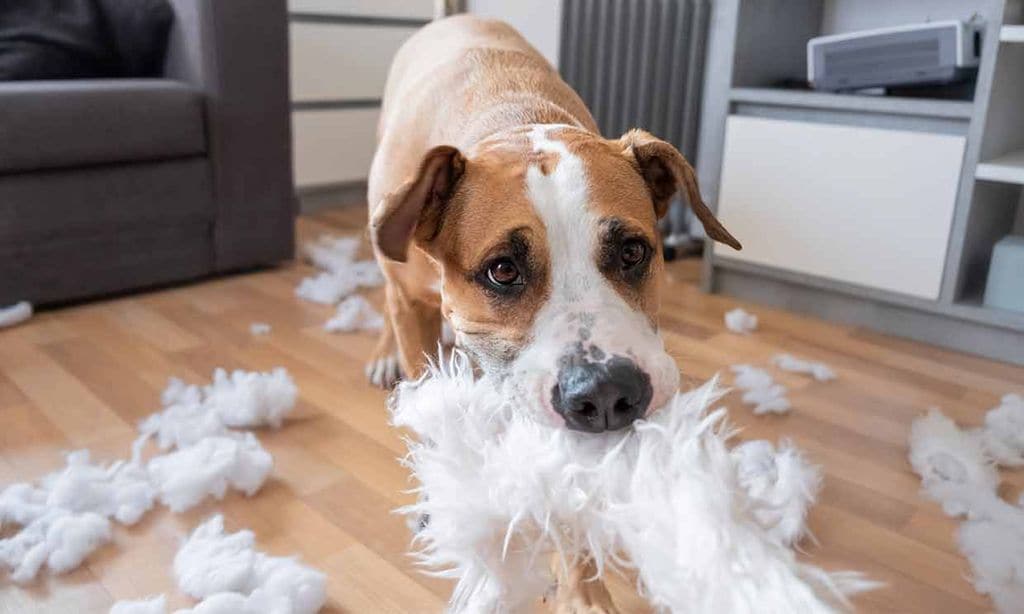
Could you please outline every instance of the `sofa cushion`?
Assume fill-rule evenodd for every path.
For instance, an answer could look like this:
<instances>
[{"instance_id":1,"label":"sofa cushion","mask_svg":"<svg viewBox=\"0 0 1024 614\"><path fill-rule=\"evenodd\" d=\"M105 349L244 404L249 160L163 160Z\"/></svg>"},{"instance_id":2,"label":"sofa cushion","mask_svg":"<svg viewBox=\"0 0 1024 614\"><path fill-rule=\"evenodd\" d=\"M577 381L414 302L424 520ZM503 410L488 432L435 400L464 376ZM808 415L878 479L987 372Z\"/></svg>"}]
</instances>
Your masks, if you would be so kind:
<instances>
[{"instance_id":1,"label":"sofa cushion","mask_svg":"<svg viewBox=\"0 0 1024 614\"><path fill-rule=\"evenodd\" d=\"M205 150L203 95L186 84L168 80L120 80L30 81L0 83L0 174L46 168L61 168L101 164L166 159L204 154Z\"/></svg>"}]
</instances>

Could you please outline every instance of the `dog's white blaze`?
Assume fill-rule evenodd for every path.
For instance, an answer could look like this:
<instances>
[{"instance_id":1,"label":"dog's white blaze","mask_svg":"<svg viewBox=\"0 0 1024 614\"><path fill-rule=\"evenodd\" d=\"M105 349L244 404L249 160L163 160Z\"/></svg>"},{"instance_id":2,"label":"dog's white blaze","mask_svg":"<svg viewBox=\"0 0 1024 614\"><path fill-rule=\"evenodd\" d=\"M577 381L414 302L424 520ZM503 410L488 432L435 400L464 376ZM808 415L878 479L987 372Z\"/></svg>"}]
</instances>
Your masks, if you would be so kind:
<instances>
[{"instance_id":1,"label":"dog's white blaze","mask_svg":"<svg viewBox=\"0 0 1024 614\"><path fill-rule=\"evenodd\" d=\"M530 343L520 355L514 370L527 377L532 374L541 380L530 385L547 406L559 358L581 343L584 348L597 347L606 358L617 355L630 357L650 375L654 394L652 407L659 407L677 390L678 371L673 360L664 351L663 343L651 326L645 314L637 312L626 303L600 271L595 261L599 237L599 220L588 205L588 179L583 159L568 150L565 143L550 137L551 130L574 129L564 125L536 125L529 136L535 151L555 153L559 157L552 171L546 176L536 164L527 170L528 195L545 227L550 264L550 297L536 315Z\"/></svg>"}]
</instances>

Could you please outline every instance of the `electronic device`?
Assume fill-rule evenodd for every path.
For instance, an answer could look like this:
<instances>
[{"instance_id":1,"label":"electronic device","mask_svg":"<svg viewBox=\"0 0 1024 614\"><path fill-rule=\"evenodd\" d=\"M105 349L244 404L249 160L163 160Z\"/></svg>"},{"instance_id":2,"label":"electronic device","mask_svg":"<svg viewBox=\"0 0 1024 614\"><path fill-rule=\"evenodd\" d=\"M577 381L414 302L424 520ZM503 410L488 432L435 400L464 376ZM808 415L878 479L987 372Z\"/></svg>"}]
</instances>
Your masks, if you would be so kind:
<instances>
[{"instance_id":1,"label":"electronic device","mask_svg":"<svg viewBox=\"0 0 1024 614\"><path fill-rule=\"evenodd\" d=\"M981 50L983 24L978 20L969 21L947 20L815 37L807 42L807 65L808 81L815 90L836 91L880 87L896 87L916 85L945 84L972 79L976 73Z\"/></svg>"}]
</instances>

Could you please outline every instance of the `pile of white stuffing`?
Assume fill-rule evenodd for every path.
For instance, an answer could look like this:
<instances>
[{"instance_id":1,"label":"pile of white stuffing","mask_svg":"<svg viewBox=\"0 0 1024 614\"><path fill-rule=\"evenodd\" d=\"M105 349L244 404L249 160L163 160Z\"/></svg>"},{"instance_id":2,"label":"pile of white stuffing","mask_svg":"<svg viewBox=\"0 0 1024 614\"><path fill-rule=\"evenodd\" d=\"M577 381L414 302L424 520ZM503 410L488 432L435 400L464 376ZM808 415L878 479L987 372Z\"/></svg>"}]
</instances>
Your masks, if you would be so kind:
<instances>
[{"instance_id":1,"label":"pile of white stuffing","mask_svg":"<svg viewBox=\"0 0 1024 614\"><path fill-rule=\"evenodd\" d=\"M255 536L250 530L225 535L223 517L217 514L199 525L177 552L172 566L180 591L200 601L190 610L178 610L176 614L311 614L318 611L326 602L326 575L300 563L293 557L273 557L255 550ZM166 597L161 595L140 600L117 602L109 614L166 614Z\"/></svg>"},{"instance_id":2,"label":"pile of white stuffing","mask_svg":"<svg viewBox=\"0 0 1024 614\"><path fill-rule=\"evenodd\" d=\"M782 414L790 411L792 406L787 396L787 388L776 382L767 370L747 364L731 365L730 370L734 373L734 385L743 391L742 402L751 406L754 414L759 415L770 413ZM782 353L773 356L772 363L779 370L809 375L819 382L826 382L836 379L836 375L832 369L823 363L804 360L788 354Z\"/></svg>"},{"instance_id":3,"label":"pile of white stuffing","mask_svg":"<svg viewBox=\"0 0 1024 614\"><path fill-rule=\"evenodd\" d=\"M263 487L274 461L252 433L234 430L268 426L277 428L295 405L298 389L284 368L262 373L215 370L211 384L200 387L173 378L162 395L163 410L142 421L129 458L106 465L92 463L88 449L68 453L65 468L42 477L35 483L14 483L0 491L0 527L19 526L14 535L0 540L0 568L7 568L14 583L30 583L44 567L55 575L76 569L93 551L112 540L112 521L128 526L137 523L158 501L174 512L184 512L210 496L221 500L230 488L250 496ZM287 573L279 577L267 571L266 582L275 600L287 589ZM144 461L144 450L152 439L160 452ZM239 608L222 609L203 608L195 612L243 612ZM316 609L260 609L251 611L312 612ZM279 567L285 565L272 561L264 564ZM208 597L194 593L183 586L185 591L197 597Z\"/></svg>"},{"instance_id":4,"label":"pile of white stuffing","mask_svg":"<svg viewBox=\"0 0 1024 614\"><path fill-rule=\"evenodd\" d=\"M420 562L433 573L458 580L449 605L454 612L515 612L526 608L548 589L550 554L557 554L566 566L584 556L592 557L601 575L615 569L635 569L642 594L658 610L696 612L830 612L848 606L847 597L877 585L853 572L827 572L797 560L792 546L806 533L805 517L822 477L789 443L749 442L729 450L726 443L731 435L722 409L708 411L719 395L714 380L689 393L679 394L664 408L626 430L596 435L551 426L515 405L497 382L476 378L458 353L442 367L434 367L420 381L401 384L392 400L393 422L415 432L419 440L410 442L407 463L418 482L419 502L401 510L422 525L415 538Z\"/></svg>"},{"instance_id":5,"label":"pile of white stuffing","mask_svg":"<svg viewBox=\"0 0 1024 614\"><path fill-rule=\"evenodd\" d=\"M1000 404L987 412L983 426L965 431L936 409L915 420L911 428L909 458L915 472L921 476L924 494L940 504L947 515L963 518L957 536L959 546L971 566L973 584L979 592L990 596L997 611L1005 614L1020 612L1024 601L1024 496L1014 505L1006 502L998 494L1000 480L997 466L1024 467L1024 396L1009 394L1003 397Z\"/></svg>"},{"instance_id":6,"label":"pile of white stuffing","mask_svg":"<svg viewBox=\"0 0 1024 614\"><path fill-rule=\"evenodd\" d=\"M29 320L33 314L33 309L32 304L26 301L22 301L6 307L0 307L0 329L14 326Z\"/></svg>"},{"instance_id":7,"label":"pile of white stuffing","mask_svg":"<svg viewBox=\"0 0 1024 614\"><path fill-rule=\"evenodd\" d=\"M344 332L380 330L384 324L382 315L363 297L355 293L361 288L379 287L385 283L381 272L375 260L355 260L360 241L357 237L324 236L303 246L304 257L322 272L303 279L296 289L296 295L306 300L322 304L337 305L336 314L324 325L328 332Z\"/></svg>"}]
</instances>

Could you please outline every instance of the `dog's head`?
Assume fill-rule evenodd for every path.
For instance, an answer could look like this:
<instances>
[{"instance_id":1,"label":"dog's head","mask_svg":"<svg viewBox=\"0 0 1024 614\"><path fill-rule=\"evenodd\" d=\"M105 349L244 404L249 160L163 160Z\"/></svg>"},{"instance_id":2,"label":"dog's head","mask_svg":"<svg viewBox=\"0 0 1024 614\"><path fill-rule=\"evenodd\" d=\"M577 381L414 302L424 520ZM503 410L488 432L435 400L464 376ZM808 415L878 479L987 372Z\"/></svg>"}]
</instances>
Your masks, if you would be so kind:
<instances>
[{"instance_id":1,"label":"dog's head","mask_svg":"<svg viewBox=\"0 0 1024 614\"><path fill-rule=\"evenodd\" d=\"M657 320L664 264L656 225L678 188L685 187L688 200L709 236L739 249L739 245L702 202L692 168L673 146L637 129L614 141L568 126L537 125L500 133L480 143L468 157L454 147L439 146L427 153L416 175L379 205L371 223L375 245L385 257L404 261L411 242L436 262L441 274L442 310L456 333L456 340L486 372L506 375L520 397L533 401L537 410L573 429L594 432L621 428L663 404L677 391L679 374L658 333Z\"/></svg>"}]
</instances>

